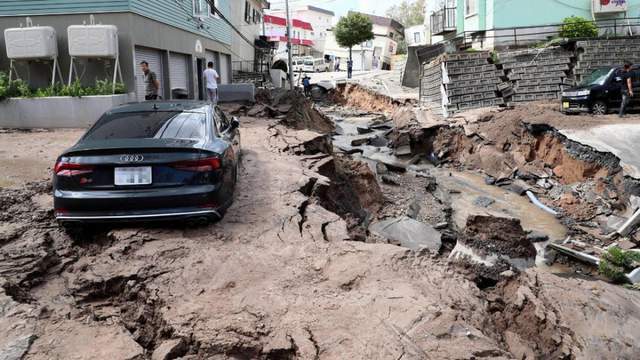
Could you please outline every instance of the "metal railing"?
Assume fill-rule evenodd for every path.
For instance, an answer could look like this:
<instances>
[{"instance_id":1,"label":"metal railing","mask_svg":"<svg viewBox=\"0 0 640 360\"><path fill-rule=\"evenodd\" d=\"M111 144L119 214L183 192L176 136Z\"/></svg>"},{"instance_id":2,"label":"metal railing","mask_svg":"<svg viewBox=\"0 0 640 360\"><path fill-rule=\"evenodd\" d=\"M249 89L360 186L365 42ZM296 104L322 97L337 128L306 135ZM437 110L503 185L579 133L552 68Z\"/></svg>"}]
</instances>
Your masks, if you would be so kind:
<instances>
[{"instance_id":1,"label":"metal railing","mask_svg":"<svg viewBox=\"0 0 640 360\"><path fill-rule=\"evenodd\" d=\"M520 47L527 46L548 41L559 36L562 28L563 24L547 24L549 25L530 26L489 29L485 31L466 31L460 34L455 38L451 40L458 48L467 48L478 42L484 48L484 42L490 42L494 46L507 46ZM640 35L640 17L630 17L632 18L617 19L585 20L585 23L593 23L597 29L599 37L620 37L632 35Z\"/></svg>"},{"instance_id":2,"label":"metal railing","mask_svg":"<svg viewBox=\"0 0 640 360\"><path fill-rule=\"evenodd\" d=\"M452 31L456 30L456 7L446 7L434 12L431 16L431 31L432 35L440 35L446 32Z\"/></svg>"}]
</instances>

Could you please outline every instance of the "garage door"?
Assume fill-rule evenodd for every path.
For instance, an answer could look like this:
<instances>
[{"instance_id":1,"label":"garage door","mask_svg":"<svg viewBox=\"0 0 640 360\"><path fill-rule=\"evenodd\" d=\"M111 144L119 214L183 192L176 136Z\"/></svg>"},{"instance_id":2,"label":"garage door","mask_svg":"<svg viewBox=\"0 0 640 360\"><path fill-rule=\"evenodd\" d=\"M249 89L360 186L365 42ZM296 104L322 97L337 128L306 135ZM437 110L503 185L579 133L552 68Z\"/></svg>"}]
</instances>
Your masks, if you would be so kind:
<instances>
[{"instance_id":1,"label":"garage door","mask_svg":"<svg viewBox=\"0 0 640 360\"><path fill-rule=\"evenodd\" d=\"M149 63L150 70L156 73L157 77L160 82L160 87L159 94L164 95L164 88L163 77L164 71L162 61L162 51L141 47L135 47L136 79L136 92L138 101L145 101L145 92L146 86L144 82L144 75L138 64L143 61L145 61Z\"/></svg>"},{"instance_id":2,"label":"garage door","mask_svg":"<svg viewBox=\"0 0 640 360\"><path fill-rule=\"evenodd\" d=\"M220 54L220 73L221 83L224 84L228 84L231 82L230 75L231 67L231 63L230 56L225 54Z\"/></svg>"},{"instance_id":3,"label":"garage door","mask_svg":"<svg viewBox=\"0 0 640 360\"><path fill-rule=\"evenodd\" d=\"M174 53L170 53L169 60L169 74L170 78L171 90L178 89L189 90L189 83L188 60L188 56L182 54Z\"/></svg>"},{"instance_id":4,"label":"garage door","mask_svg":"<svg viewBox=\"0 0 640 360\"><path fill-rule=\"evenodd\" d=\"M220 75L220 72L219 53L217 52L207 50L205 53L205 56L207 64L210 62L214 62L214 68Z\"/></svg>"}]
</instances>

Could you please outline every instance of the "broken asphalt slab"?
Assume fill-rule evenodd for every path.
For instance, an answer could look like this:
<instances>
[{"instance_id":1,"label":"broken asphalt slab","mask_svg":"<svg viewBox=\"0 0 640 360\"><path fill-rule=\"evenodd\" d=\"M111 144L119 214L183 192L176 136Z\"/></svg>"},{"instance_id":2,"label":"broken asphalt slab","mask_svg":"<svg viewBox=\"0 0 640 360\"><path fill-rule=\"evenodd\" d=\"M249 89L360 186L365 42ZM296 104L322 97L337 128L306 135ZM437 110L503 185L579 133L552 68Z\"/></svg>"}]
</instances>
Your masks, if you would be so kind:
<instances>
[{"instance_id":1,"label":"broken asphalt slab","mask_svg":"<svg viewBox=\"0 0 640 360\"><path fill-rule=\"evenodd\" d=\"M440 249L442 244L441 239L441 234L431 226L417 221L407 217L401 217L384 220L373 224L369 227L369 231L403 247L413 250L419 250L426 248L437 253Z\"/></svg>"},{"instance_id":2,"label":"broken asphalt slab","mask_svg":"<svg viewBox=\"0 0 640 360\"><path fill-rule=\"evenodd\" d=\"M640 152L638 152L638 144L640 144L640 124L618 124L604 125L583 129L559 129L560 133L570 139L577 142L591 147L601 152L610 152L617 156L621 161L625 174L636 179L640 179Z\"/></svg>"}]
</instances>

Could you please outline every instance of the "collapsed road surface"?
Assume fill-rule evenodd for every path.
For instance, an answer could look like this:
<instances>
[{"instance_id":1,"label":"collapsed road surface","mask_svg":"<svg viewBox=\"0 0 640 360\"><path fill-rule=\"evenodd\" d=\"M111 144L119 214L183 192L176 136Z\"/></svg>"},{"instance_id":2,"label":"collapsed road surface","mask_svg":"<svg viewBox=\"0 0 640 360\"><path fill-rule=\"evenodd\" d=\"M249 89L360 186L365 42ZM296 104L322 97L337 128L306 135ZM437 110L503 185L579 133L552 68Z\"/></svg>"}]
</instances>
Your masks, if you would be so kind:
<instances>
[{"instance_id":1,"label":"collapsed road surface","mask_svg":"<svg viewBox=\"0 0 640 360\"><path fill-rule=\"evenodd\" d=\"M301 99L279 110L303 114L282 122L274 118L242 117L243 160L236 201L222 222L204 227L180 226L155 226L100 229L72 238L54 224L47 179L20 186L18 181L0 191L0 359L433 359L636 358L640 347L640 294L593 278L555 275L543 269L505 270L498 281L484 281L475 265L450 261L437 250L414 250L369 239L376 237L357 227L373 212L397 214L396 206L408 197L391 184L381 187L365 162L332 153L328 124ZM469 229L460 235L466 245L475 246L477 236L495 237L500 234L479 234ZM517 222L509 222L514 243L521 243L525 233ZM58 133L31 133L34 143ZM419 176L412 179L428 189L430 180ZM0 143L5 143L14 133L0 133ZM424 221L441 222L447 218L425 216ZM3 147L6 157L21 147ZM40 167L41 178L47 178L47 168ZM407 181L390 175L388 182ZM443 235L442 243L456 241ZM525 245L521 253L532 255Z\"/></svg>"}]
</instances>

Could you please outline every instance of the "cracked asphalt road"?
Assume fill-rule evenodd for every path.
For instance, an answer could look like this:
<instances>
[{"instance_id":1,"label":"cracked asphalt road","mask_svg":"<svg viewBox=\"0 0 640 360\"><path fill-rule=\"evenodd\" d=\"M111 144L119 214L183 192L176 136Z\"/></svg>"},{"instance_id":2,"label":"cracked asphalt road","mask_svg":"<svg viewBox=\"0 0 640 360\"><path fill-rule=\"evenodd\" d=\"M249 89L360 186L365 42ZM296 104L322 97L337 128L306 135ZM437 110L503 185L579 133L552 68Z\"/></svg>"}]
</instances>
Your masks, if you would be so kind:
<instances>
[{"instance_id":1,"label":"cracked asphalt road","mask_svg":"<svg viewBox=\"0 0 640 360\"><path fill-rule=\"evenodd\" d=\"M434 254L413 252L396 246L347 241L346 222L299 191L312 180L327 180L314 169L324 154L304 155L305 144L322 136L309 131L296 131L276 125L275 120L242 118L243 159L236 201L222 222L204 228L157 227L111 229L88 238L72 240L51 223L51 213L40 189L3 193L2 218L5 223L0 241L0 352L26 359L137 359L182 357L186 359L387 359L520 358L552 349L556 355L605 358L611 355L632 359L638 345L633 335L640 327L640 300L618 287L603 283L561 278L531 270L492 293L483 291L445 260Z\"/></svg>"}]
</instances>

